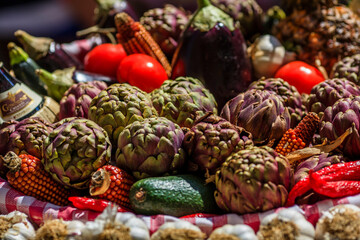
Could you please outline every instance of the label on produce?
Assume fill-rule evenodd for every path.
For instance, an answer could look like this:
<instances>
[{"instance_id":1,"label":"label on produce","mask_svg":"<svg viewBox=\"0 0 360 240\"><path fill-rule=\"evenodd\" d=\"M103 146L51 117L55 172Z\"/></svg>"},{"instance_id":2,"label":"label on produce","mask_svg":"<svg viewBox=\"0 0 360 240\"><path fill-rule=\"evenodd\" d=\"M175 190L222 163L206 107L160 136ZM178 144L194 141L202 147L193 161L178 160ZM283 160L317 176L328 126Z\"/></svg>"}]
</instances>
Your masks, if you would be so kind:
<instances>
[{"instance_id":1,"label":"label on produce","mask_svg":"<svg viewBox=\"0 0 360 240\"><path fill-rule=\"evenodd\" d=\"M5 121L22 118L31 112L40 104L42 100L41 96L38 95L26 86L22 84L17 84L11 88L11 89L0 94L0 117Z\"/></svg>"}]
</instances>

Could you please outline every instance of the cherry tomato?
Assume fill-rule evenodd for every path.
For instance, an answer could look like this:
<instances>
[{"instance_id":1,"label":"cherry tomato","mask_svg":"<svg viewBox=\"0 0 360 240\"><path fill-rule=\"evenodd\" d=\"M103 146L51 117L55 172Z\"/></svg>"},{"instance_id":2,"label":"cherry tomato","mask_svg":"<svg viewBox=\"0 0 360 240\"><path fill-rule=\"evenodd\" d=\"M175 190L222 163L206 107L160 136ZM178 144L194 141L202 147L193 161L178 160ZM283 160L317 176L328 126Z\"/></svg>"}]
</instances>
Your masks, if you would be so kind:
<instances>
[{"instance_id":1,"label":"cherry tomato","mask_svg":"<svg viewBox=\"0 0 360 240\"><path fill-rule=\"evenodd\" d=\"M123 59L117 70L117 78L119 82L126 82L130 84L139 88L144 91L149 92L153 91L155 89L160 87L164 81L168 79L166 72L162 65L155 59L149 55L141 54L131 54Z\"/></svg>"},{"instance_id":2,"label":"cherry tomato","mask_svg":"<svg viewBox=\"0 0 360 240\"><path fill-rule=\"evenodd\" d=\"M120 44L116 44L106 43L97 46L89 52L86 55L84 59L84 69L87 71L112 77L116 77L117 69L120 63L127 55L122 45Z\"/></svg>"},{"instance_id":3,"label":"cherry tomato","mask_svg":"<svg viewBox=\"0 0 360 240\"><path fill-rule=\"evenodd\" d=\"M275 78L281 78L297 88L300 93L305 93L309 94L314 86L321 82L325 80L325 79L321 72L317 68L306 63L301 61L295 61L288 63L281 67L275 74Z\"/></svg>"}]
</instances>

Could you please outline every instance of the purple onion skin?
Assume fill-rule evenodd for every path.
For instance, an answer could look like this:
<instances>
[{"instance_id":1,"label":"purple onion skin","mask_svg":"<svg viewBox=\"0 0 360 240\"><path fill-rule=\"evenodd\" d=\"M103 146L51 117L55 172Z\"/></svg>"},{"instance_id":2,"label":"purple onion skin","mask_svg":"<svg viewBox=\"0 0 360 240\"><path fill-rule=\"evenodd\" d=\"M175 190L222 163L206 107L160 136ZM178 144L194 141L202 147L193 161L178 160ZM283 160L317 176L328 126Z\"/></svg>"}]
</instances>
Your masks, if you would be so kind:
<instances>
[{"instance_id":1,"label":"purple onion skin","mask_svg":"<svg viewBox=\"0 0 360 240\"><path fill-rule=\"evenodd\" d=\"M218 109L222 109L223 105L229 100L236 96L237 94L246 90L252 80L252 69L251 64L246 52L246 44L243 36L240 30L236 28L234 31L230 31L224 24L219 23L207 32L202 32L190 27L185 32L174 55L172 64L173 72L171 79L174 79L179 76L188 76L197 78L203 82L206 88L208 88L215 97L218 104Z\"/></svg>"},{"instance_id":2,"label":"purple onion skin","mask_svg":"<svg viewBox=\"0 0 360 240\"><path fill-rule=\"evenodd\" d=\"M37 63L43 68L50 72L52 72L58 69L62 69L76 66L76 69L83 69L83 63L79 61L76 57L68 53L65 49L61 44L56 42L52 42L48 51L46 55L36 60Z\"/></svg>"}]
</instances>

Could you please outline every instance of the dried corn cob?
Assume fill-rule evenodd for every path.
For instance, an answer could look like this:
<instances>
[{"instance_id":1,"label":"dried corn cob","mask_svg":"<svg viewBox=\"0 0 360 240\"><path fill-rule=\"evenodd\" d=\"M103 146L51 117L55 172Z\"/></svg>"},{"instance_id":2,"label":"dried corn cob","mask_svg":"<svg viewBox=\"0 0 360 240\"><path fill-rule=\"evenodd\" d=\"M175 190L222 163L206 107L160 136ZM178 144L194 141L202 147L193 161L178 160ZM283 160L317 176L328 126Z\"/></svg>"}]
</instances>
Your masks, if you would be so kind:
<instances>
[{"instance_id":1,"label":"dried corn cob","mask_svg":"<svg viewBox=\"0 0 360 240\"><path fill-rule=\"evenodd\" d=\"M47 172L43 168L41 161L37 158L33 156L26 154L22 154L18 156L13 152L9 151L3 159L6 167L10 169L6 176L9 183L15 188L25 194L36 198L42 201L46 201L55 204L63 206L68 204L69 191L59 184L55 182Z\"/></svg>"},{"instance_id":2,"label":"dried corn cob","mask_svg":"<svg viewBox=\"0 0 360 240\"><path fill-rule=\"evenodd\" d=\"M123 12L119 13L115 16L115 22L117 29L117 34L118 42L122 44L125 50L128 55L138 53L146 54L151 56L160 62L166 71L167 75L170 76L171 74L171 67L165 55L159 46L152 37L150 33L138 22L135 21L127 14Z\"/></svg>"},{"instance_id":3,"label":"dried corn cob","mask_svg":"<svg viewBox=\"0 0 360 240\"><path fill-rule=\"evenodd\" d=\"M123 170L115 166L109 165L105 165L97 170L92 176L90 186L90 195L94 196L111 201L123 207L130 208L129 192L132 185L133 185L134 181L133 177Z\"/></svg>"},{"instance_id":4,"label":"dried corn cob","mask_svg":"<svg viewBox=\"0 0 360 240\"><path fill-rule=\"evenodd\" d=\"M319 127L320 120L316 113L311 112L307 114L295 128L296 129L291 129L287 130L281 139L278 145L276 146L275 151L285 156L289 153L296 150L301 149L307 146L310 142L314 134Z\"/></svg>"}]
</instances>

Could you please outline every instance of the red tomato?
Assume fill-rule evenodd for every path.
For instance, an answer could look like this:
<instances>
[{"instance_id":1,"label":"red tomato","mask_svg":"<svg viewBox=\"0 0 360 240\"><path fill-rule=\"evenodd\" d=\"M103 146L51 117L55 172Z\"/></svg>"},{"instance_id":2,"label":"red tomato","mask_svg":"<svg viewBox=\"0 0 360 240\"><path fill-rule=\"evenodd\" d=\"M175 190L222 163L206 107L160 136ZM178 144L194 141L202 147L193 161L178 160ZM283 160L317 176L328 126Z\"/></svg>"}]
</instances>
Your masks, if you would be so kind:
<instances>
[{"instance_id":1,"label":"red tomato","mask_svg":"<svg viewBox=\"0 0 360 240\"><path fill-rule=\"evenodd\" d=\"M160 87L164 81L168 79L166 72L162 65L155 59L149 55L141 54L131 54L123 59L117 70L117 78L119 82L126 82L130 84L139 88L144 91L149 92L153 91L155 89Z\"/></svg>"},{"instance_id":2,"label":"red tomato","mask_svg":"<svg viewBox=\"0 0 360 240\"><path fill-rule=\"evenodd\" d=\"M281 78L297 88L300 93L305 93L309 94L314 86L321 82L325 80L325 79L321 72L317 68L306 63L301 61L295 61L288 63L281 67L275 74L275 78Z\"/></svg>"},{"instance_id":3,"label":"red tomato","mask_svg":"<svg viewBox=\"0 0 360 240\"><path fill-rule=\"evenodd\" d=\"M120 44L116 44L106 43L97 46L89 52L86 55L84 59L84 69L87 71L112 77L116 77L117 69L120 63L127 55L122 45Z\"/></svg>"}]
</instances>

